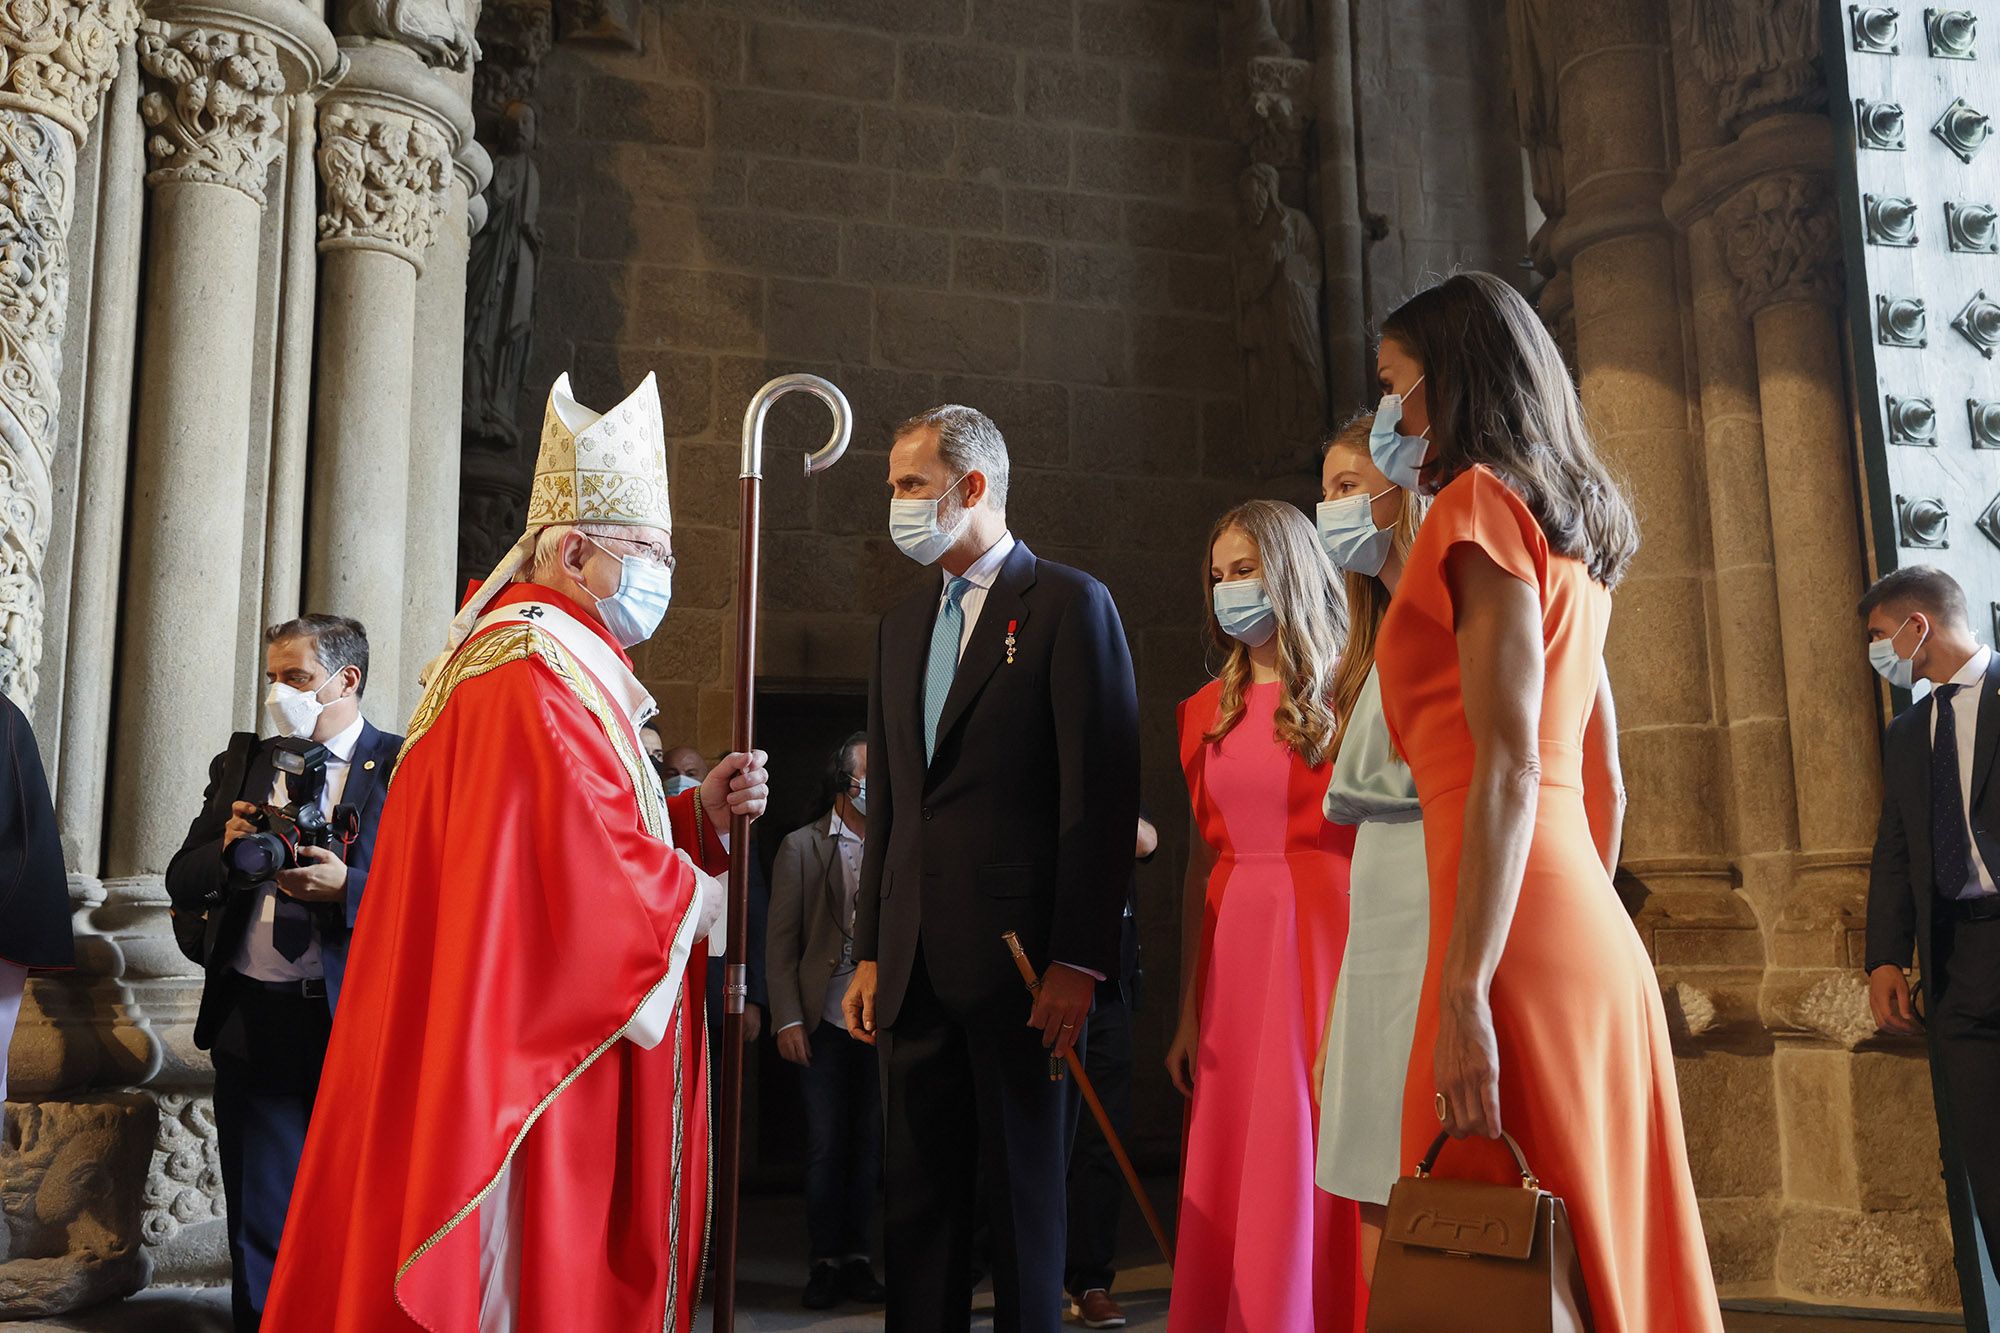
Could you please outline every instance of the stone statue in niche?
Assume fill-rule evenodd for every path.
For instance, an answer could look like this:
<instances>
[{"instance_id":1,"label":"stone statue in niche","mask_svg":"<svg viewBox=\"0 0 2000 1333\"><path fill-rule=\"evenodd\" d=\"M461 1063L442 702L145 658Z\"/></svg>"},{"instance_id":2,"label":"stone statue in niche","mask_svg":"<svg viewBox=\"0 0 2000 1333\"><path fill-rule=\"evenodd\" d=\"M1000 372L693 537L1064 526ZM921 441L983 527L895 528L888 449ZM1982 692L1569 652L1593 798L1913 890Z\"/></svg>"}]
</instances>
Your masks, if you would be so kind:
<instances>
[{"instance_id":1,"label":"stone statue in niche","mask_svg":"<svg viewBox=\"0 0 2000 1333\"><path fill-rule=\"evenodd\" d=\"M1306 214L1282 201L1278 172L1266 163L1251 165L1238 180L1242 225L1234 259L1240 338L1246 363L1246 416L1256 453L1276 464L1291 458L1294 452L1315 442L1326 428L1327 399L1321 326L1323 255L1320 237Z\"/></svg>"},{"instance_id":2,"label":"stone statue in niche","mask_svg":"<svg viewBox=\"0 0 2000 1333\"><path fill-rule=\"evenodd\" d=\"M536 138L536 115L530 103L515 101L503 109L497 141L491 144L493 175L485 194L488 209L487 224L472 239L468 265L463 417L467 435L497 448L512 448L520 434L516 417L530 350L536 285L543 239L538 223L540 180L533 156Z\"/></svg>"},{"instance_id":3,"label":"stone statue in niche","mask_svg":"<svg viewBox=\"0 0 2000 1333\"><path fill-rule=\"evenodd\" d=\"M1238 50L1242 58L1273 57L1312 57L1307 48L1308 26L1308 0L1235 0L1234 13Z\"/></svg>"}]
</instances>

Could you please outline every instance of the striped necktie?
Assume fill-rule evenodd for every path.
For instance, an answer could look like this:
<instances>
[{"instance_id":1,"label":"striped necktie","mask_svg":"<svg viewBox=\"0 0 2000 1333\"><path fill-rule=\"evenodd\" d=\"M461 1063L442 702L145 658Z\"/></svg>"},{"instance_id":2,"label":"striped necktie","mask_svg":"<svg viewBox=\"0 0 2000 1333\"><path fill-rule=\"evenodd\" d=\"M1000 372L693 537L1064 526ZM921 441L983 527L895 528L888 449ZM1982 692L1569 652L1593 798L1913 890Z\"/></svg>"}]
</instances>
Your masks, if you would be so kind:
<instances>
[{"instance_id":1,"label":"striped necktie","mask_svg":"<svg viewBox=\"0 0 2000 1333\"><path fill-rule=\"evenodd\" d=\"M947 583L943 602L934 625L925 678L925 733L927 762L935 754L938 728L944 704L957 669L964 621L960 600L973 584L967 578L954 576Z\"/></svg>"}]
</instances>

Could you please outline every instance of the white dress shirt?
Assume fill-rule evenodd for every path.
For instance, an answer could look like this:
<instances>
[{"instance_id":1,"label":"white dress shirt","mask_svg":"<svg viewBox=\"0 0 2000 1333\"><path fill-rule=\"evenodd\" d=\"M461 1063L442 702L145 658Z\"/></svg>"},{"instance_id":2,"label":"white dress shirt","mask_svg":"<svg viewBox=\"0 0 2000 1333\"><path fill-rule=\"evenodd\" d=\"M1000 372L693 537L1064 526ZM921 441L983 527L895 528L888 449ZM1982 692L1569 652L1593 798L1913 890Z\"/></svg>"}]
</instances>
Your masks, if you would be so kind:
<instances>
[{"instance_id":1,"label":"white dress shirt","mask_svg":"<svg viewBox=\"0 0 2000 1333\"><path fill-rule=\"evenodd\" d=\"M324 970L316 924L312 941L296 961L288 959L276 948L272 937L279 893L274 880L257 886L251 921L234 960L235 970L255 980L285 982L324 978ZM348 779L351 758L365 722L359 715L347 728L323 743L328 751L324 783L318 804L327 816L340 801ZM273 787L267 798L272 805L289 804L285 773L275 773Z\"/></svg>"},{"instance_id":2,"label":"white dress shirt","mask_svg":"<svg viewBox=\"0 0 2000 1333\"><path fill-rule=\"evenodd\" d=\"M845 824L836 812L830 815L830 831L835 840L842 894L839 924L843 937L840 961L830 977L821 1019L844 1031L846 1024L842 1007L854 970L852 937L855 919L855 905L864 846L862 836Z\"/></svg>"},{"instance_id":3,"label":"white dress shirt","mask_svg":"<svg viewBox=\"0 0 2000 1333\"><path fill-rule=\"evenodd\" d=\"M1966 899L1990 895L2000 892L1982 857L1971 829L1969 814L1979 711L1985 705L1983 683L1993 650L1981 645L1947 684L1961 686L1952 699L1962 813L1966 819L1966 836L1970 852L1967 882L1956 897ZM1937 713L1934 701L1930 721L1931 739L1935 742Z\"/></svg>"}]
</instances>

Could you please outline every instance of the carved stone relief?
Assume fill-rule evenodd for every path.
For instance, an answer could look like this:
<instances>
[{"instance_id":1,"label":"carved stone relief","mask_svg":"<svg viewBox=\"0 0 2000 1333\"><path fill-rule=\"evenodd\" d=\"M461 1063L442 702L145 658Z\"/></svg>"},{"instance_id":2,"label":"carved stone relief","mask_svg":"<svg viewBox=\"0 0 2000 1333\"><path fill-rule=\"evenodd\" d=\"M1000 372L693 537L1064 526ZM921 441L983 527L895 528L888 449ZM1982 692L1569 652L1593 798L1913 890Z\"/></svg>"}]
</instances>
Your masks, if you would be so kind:
<instances>
[{"instance_id":1,"label":"carved stone relief","mask_svg":"<svg viewBox=\"0 0 2000 1333\"><path fill-rule=\"evenodd\" d=\"M1304 212L1286 205L1280 196L1278 172L1270 164L1250 166L1239 179L1240 228L1234 261L1240 339L1244 356L1246 413L1252 439L1265 458L1259 471L1267 475L1298 463L1297 453L1315 443L1326 426L1326 383L1320 313L1323 253L1318 232Z\"/></svg>"},{"instance_id":2,"label":"carved stone relief","mask_svg":"<svg viewBox=\"0 0 2000 1333\"><path fill-rule=\"evenodd\" d=\"M348 0L342 7L343 32L392 40L412 49L430 66L462 72L472 69L482 52L474 33L479 20L478 0Z\"/></svg>"},{"instance_id":3,"label":"carved stone relief","mask_svg":"<svg viewBox=\"0 0 2000 1333\"><path fill-rule=\"evenodd\" d=\"M1746 319L1768 305L1783 301L1807 300L1838 304L1843 290L1839 222L1830 179L1814 172L1788 172L1755 180L1722 203L1716 210L1726 261L1737 283L1739 305Z\"/></svg>"},{"instance_id":4,"label":"carved stone relief","mask_svg":"<svg viewBox=\"0 0 2000 1333\"><path fill-rule=\"evenodd\" d=\"M472 241L468 266L463 418L465 432L491 447L510 448L520 434L516 410L523 391L533 323L535 292L543 239L538 223L541 181L532 155L536 140L534 107L524 101L509 105L501 134L492 142L493 176L484 195L487 208L486 224Z\"/></svg>"},{"instance_id":5,"label":"carved stone relief","mask_svg":"<svg viewBox=\"0 0 2000 1333\"><path fill-rule=\"evenodd\" d=\"M3 1111L10 1161L0 1188L0 1216L4 1217L5 1252L0 1254L0 1319L35 1318L129 1295L143 1287L151 1276L152 1262L141 1241L136 1192L121 1185L144 1176L152 1152L157 1113L150 1097L124 1092L88 1101L7 1103Z\"/></svg>"},{"instance_id":6,"label":"carved stone relief","mask_svg":"<svg viewBox=\"0 0 2000 1333\"><path fill-rule=\"evenodd\" d=\"M284 150L283 118L278 105L286 86L273 42L257 34L191 27L177 29L155 20L141 26L138 60L150 87L141 104L141 113L149 128L148 155L155 165L147 181L194 181L238 188L262 206L270 165Z\"/></svg>"},{"instance_id":7,"label":"carved stone relief","mask_svg":"<svg viewBox=\"0 0 2000 1333\"><path fill-rule=\"evenodd\" d=\"M48 0L0 0L0 690L30 710L38 691L44 609L40 575L50 533L51 476L68 287L68 251L77 151L140 16L132 0L97 3L52 3Z\"/></svg>"},{"instance_id":8,"label":"carved stone relief","mask_svg":"<svg viewBox=\"0 0 2000 1333\"><path fill-rule=\"evenodd\" d=\"M1748 121L1776 111L1815 111L1825 106L1825 83L1819 69L1819 6L1811 0L1688 0L1688 36L1702 75L1717 90L1721 125L1734 134Z\"/></svg>"},{"instance_id":9,"label":"carved stone relief","mask_svg":"<svg viewBox=\"0 0 2000 1333\"><path fill-rule=\"evenodd\" d=\"M425 121L407 115L366 107L337 103L322 107L317 158L323 187L323 208L319 225L322 247L339 244L377 246L402 255L417 264L433 242L446 211L452 167L449 145L442 134Z\"/></svg>"}]
</instances>

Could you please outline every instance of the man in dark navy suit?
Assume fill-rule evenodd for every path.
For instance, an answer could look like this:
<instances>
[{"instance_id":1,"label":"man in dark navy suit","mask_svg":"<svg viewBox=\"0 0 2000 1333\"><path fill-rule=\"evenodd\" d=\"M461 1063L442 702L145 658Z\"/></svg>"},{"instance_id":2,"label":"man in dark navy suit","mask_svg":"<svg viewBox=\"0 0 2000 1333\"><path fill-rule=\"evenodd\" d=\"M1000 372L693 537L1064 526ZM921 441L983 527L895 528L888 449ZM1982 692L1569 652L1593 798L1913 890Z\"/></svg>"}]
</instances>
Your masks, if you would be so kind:
<instances>
[{"instance_id":1,"label":"man in dark navy suit","mask_svg":"<svg viewBox=\"0 0 2000 1333\"><path fill-rule=\"evenodd\" d=\"M201 811L165 875L182 938L197 938L207 977L193 1037L197 1047L210 1051L216 1069L215 1108L233 1274L233 1310L238 1330L258 1328L323 1062L351 935L361 907L377 829L402 737L379 731L359 711L367 676L368 646L362 625L345 617L310 615L273 627L265 634L270 740L239 732L213 763ZM351 842L337 837L332 848L299 846L293 866L261 880L231 868L224 854L240 840L259 831L262 807L315 804L326 817L347 806L358 816ZM284 739L315 742L324 752L324 777L288 778L275 764Z\"/></svg>"},{"instance_id":2,"label":"man in dark navy suit","mask_svg":"<svg viewBox=\"0 0 2000 1333\"><path fill-rule=\"evenodd\" d=\"M868 718L870 826L856 901L855 973L843 1007L851 1034L880 1045L885 1112L887 1328L893 1333L949 1333L969 1327L971 1247L976 1213L984 1207L1000 1330L1055 1333L1063 1318L1065 1172L1077 1106L1066 1083L1051 1080L1052 1063L1078 1041L1098 983L1120 973L1120 926L1139 805L1136 699L1129 650L1111 595L1089 575L1036 557L1006 526L1009 456L995 423L971 407L942 406L902 424L890 449L891 536L908 556L941 572L885 615L879 630ZM1034 998L1025 991L1002 934L1016 932L1042 981Z\"/></svg>"},{"instance_id":3,"label":"man in dark navy suit","mask_svg":"<svg viewBox=\"0 0 2000 1333\"><path fill-rule=\"evenodd\" d=\"M1948 1187L1957 1194L1956 1155L1993 1265L2000 1268L2000 1158L1993 1141L2000 1126L2000 875L2000 785L1991 780L2000 739L2000 657L1973 636L1963 589L1949 574L1929 566L1909 566L1886 575L1869 590L1858 608L1867 626L1871 662L1890 683L1906 690L1918 680L1930 682L1930 693L1892 721L1884 741L1884 803L1871 868L1865 961L1873 1016L1883 1031L1911 1035L1927 1032L1938 1086ZM1914 952L1919 965L1923 1011L1919 1019L1906 971ZM1960 1233L1961 1263L1969 1249Z\"/></svg>"}]
</instances>

